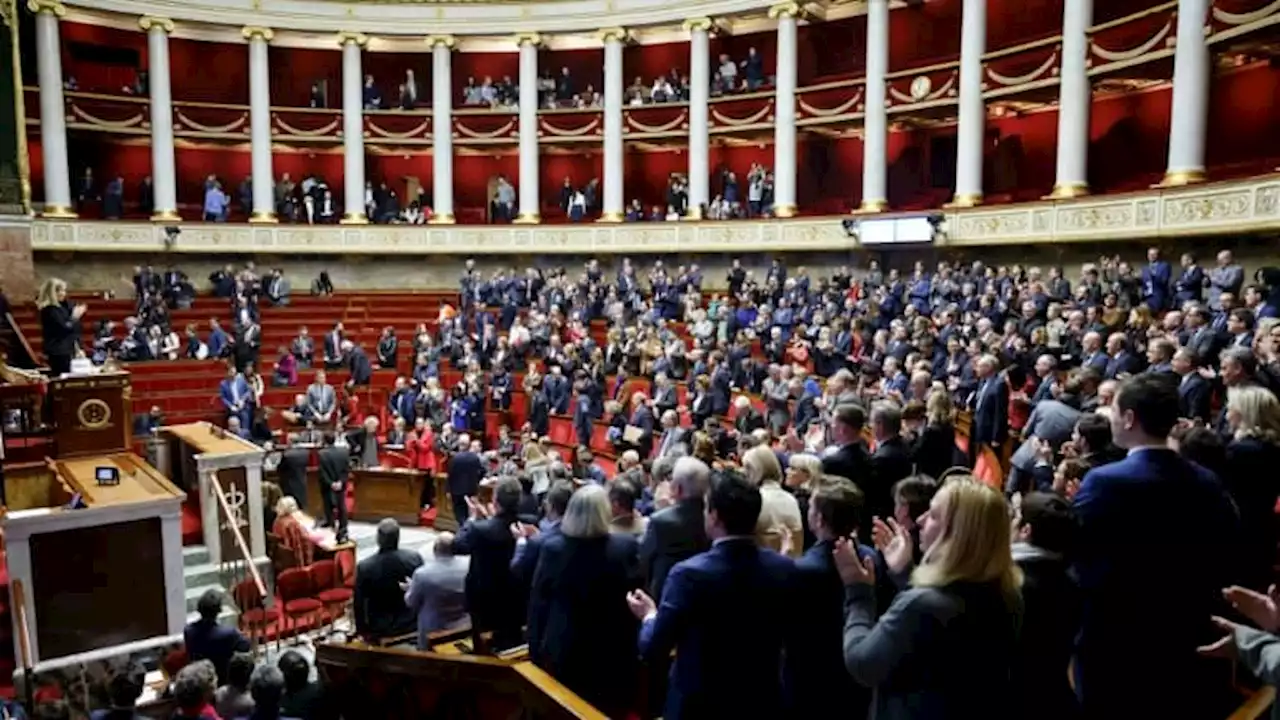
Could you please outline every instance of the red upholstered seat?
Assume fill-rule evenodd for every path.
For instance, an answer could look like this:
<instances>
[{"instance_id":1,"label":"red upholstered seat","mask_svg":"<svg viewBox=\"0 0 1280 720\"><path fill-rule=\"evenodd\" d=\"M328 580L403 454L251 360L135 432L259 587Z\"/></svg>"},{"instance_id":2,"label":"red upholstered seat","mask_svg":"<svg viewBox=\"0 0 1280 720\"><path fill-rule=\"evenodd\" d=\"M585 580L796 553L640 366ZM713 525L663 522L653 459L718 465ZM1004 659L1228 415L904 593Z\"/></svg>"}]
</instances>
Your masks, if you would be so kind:
<instances>
[{"instance_id":1,"label":"red upholstered seat","mask_svg":"<svg viewBox=\"0 0 1280 720\"><path fill-rule=\"evenodd\" d=\"M315 598L301 598L284 602L284 610L286 615L293 616L304 615L308 613L319 611L322 607L321 601Z\"/></svg>"},{"instance_id":2,"label":"red upholstered seat","mask_svg":"<svg viewBox=\"0 0 1280 720\"><path fill-rule=\"evenodd\" d=\"M274 608L255 608L241 613L240 618L241 623L246 626L267 626L278 621L281 616L279 610Z\"/></svg>"},{"instance_id":3,"label":"red upholstered seat","mask_svg":"<svg viewBox=\"0 0 1280 720\"><path fill-rule=\"evenodd\" d=\"M314 590L310 571L304 568L292 568L279 573L276 583L283 608L282 623L286 631L292 629L296 630L301 620L310 618L323 610L323 604L312 595Z\"/></svg>"}]
</instances>

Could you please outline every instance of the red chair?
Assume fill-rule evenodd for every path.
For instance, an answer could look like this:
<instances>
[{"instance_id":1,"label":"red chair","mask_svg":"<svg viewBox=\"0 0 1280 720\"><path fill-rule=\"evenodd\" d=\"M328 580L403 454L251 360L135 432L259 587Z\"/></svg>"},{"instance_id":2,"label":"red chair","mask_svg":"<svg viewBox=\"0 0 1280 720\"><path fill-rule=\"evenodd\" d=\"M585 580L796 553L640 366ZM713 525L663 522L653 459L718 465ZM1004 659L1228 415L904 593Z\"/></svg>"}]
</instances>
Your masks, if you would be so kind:
<instances>
[{"instance_id":1,"label":"red chair","mask_svg":"<svg viewBox=\"0 0 1280 720\"><path fill-rule=\"evenodd\" d=\"M283 607L283 631L297 631L300 619L315 618L324 610L321 601L312 596L313 590L311 576L306 568L293 568L279 573L276 582L277 588Z\"/></svg>"},{"instance_id":2,"label":"red chair","mask_svg":"<svg viewBox=\"0 0 1280 720\"><path fill-rule=\"evenodd\" d=\"M322 605L322 621L327 625L332 625L339 617L344 616L353 599L353 589L338 586L338 569L336 560L318 560L308 568L311 578L312 586L316 593L316 597Z\"/></svg>"},{"instance_id":3,"label":"red chair","mask_svg":"<svg viewBox=\"0 0 1280 720\"><path fill-rule=\"evenodd\" d=\"M260 638L264 644L267 640L267 633L271 626L278 622L281 616L280 611L275 608L266 608L263 603L263 599L253 579L249 578L242 581L232 588L232 599L241 610L238 622L241 631L249 635L251 646L256 647Z\"/></svg>"}]
</instances>

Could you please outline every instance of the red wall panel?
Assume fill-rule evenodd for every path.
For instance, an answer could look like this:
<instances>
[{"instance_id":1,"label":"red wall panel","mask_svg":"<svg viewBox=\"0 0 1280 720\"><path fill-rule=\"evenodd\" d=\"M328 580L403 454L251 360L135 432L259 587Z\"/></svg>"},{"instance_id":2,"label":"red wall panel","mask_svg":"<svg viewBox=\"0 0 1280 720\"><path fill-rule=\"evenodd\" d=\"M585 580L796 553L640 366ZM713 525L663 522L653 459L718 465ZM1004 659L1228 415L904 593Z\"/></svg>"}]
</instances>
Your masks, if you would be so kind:
<instances>
[{"instance_id":1,"label":"red wall panel","mask_svg":"<svg viewBox=\"0 0 1280 720\"><path fill-rule=\"evenodd\" d=\"M771 31L737 35L720 35L712 38L709 44L712 58L711 71L713 76L718 71L720 54L727 54L735 63L741 63L747 58L749 49L754 47L763 57L764 74L768 77L776 73L776 31ZM743 77L741 69L739 69L739 79Z\"/></svg>"},{"instance_id":2,"label":"red wall panel","mask_svg":"<svg viewBox=\"0 0 1280 720\"><path fill-rule=\"evenodd\" d=\"M362 57L362 67L364 74L373 76L376 86L381 92L386 107L397 107L399 99L399 85L404 82L407 70L413 70L418 89L419 103L424 106L430 105L432 88L431 79L432 59L430 51L424 44L423 52L411 53L365 52Z\"/></svg>"},{"instance_id":3,"label":"red wall panel","mask_svg":"<svg viewBox=\"0 0 1280 720\"><path fill-rule=\"evenodd\" d=\"M172 38L170 44L171 89L174 99L180 101L195 101L232 104L249 104L248 76L248 44L218 43Z\"/></svg>"},{"instance_id":4,"label":"red wall panel","mask_svg":"<svg viewBox=\"0 0 1280 720\"><path fill-rule=\"evenodd\" d=\"M137 69L146 67L146 36L140 31L129 31L100 26L68 22L61 22L60 26L62 63L64 76L76 78L80 91L119 94L123 88L132 85L137 75ZM137 53L138 66L113 65L75 59L73 49L74 44L131 50Z\"/></svg>"},{"instance_id":5,"label":"red wall panel","mask_svg":"<svg viewBox=\"0 0 1280 720\"><path fill-rule=\"evenodd\" d=\"M304 48L290 48L271 46L269 50L270 78L272 105L279 106L308 107L311 84L320 81L328 81L328 107L335 108L341 107L342 70L341 65L341 52L336 46L332 51Z\"/></svg>"},{"instance_id":6,"label":"red wall panel","mask_svg":"<svg viewBox=\"0 0 1280 720\"><path fill-rule=\"evenodd\" d=\"M454 189L455 205L459 208L486 208L488 203L488 183L499 174L505 175L518 191L519 181L519 168L518 155L511 154L455 156L454 165L455 185Z\"/></svg>"},{"instance_id":7,"label":"red wall panel","mask_svg":"<svg viewBox=\"0 0 1280 720\"><path fill-rule=\"evenodd\" d=\"M1032 113L1016 117L988 118L987 134L998 139L994 147L989 146L986 167L985 189L988 195L1009 195L1017 199L1033 199L1048 193L1052 189L1055 179L1058 114L1056 110Z\"/></svg>"},{"instance_id":8,"label":"red wall panel","mask_svg":"<svg viewBox=\"0 0 1280 720\"><path fill-rule=\"evenodd\" d=\"M1207 157L1209 166L1241 165L1231 174L1268 172L1274 168L1275 158L1280 157L1280 139L1275 130L1280 123L1280 106L1272 100L1280 94L1280 71L1264 63L1257 66L1222 73L1215 77L1211 86L1212 98L1208 129Z\"/></svg>"},{"instance_id":9,"label":"red wall panel","mask_svg":"<svg viewBox=\"0 0 1280 720\"><path fill-rule=\"evenodd\" d=\"M508 75L514 83L519 81L519 62L517 48L513 45L510 53L454 53L451 66L455 91L454 105L460 104L461 91L468 78L473 78L478 83L482 82L487 75L495 82Z\"/></svg>"},{"instance_id":10,"label":"red wall panel","mask_svg":"<svg viewBox=\"0 0 1280 720\"><path fill-rule=\"evenodd\" d=\"M890 70L901 70L933 63L957 59L960 45L961 0L945 0L941 2L919 3L906 8L895 9L890 12L889 34Z\"/></svg>"},{"instance_id":11,"label":"red wall panel","mask_svg":"<svg viewBox=\"0 0 1280 720\"><path fill-rule=\"evenodd\" d=\"M628 204L634 199L638 199L647 212L655 205L665 205L665 193L671 173L687 174L688 166L688 156L684 149L671 149L649 152L644 152L634 147L628 147L625 159L625 181L624 188L625 200Z\"/></svg>"},{"instance_id":12,"label":"red wall panel","mask_svg":"<svg viewBox=\"0 0 1280 720\"><path fill-rule=\"evenodd\" d=\"M639 77L646 86L651 86L655 78L668 73L675 69L683 76L688 76L690 56L689 42L675 42L640 46L636 45L624 47L624 76L626 84L630 85L634 78Z\"/></svg>"},{"instance_id":13,"label":"red wall panel","mask_svg":"<svg viewBox=\"0 0 1280 720\"><path fill-rule=\"evenodd\" d=\"M798 144L797 202L805 213L834 214L846 212L856 207L860 202L862 190L863 142L857 138L843 138L835 139L811 134Z\"/></svg>"},{"instance_id":14,"label":"red wall panel","mask_svg":"<svg viewBox=\"0 0 1280 720\"><path fill-rule=\"evenodd\" d=\"M1166 166L1171 107L1171 92L1167 89L1105 98L1094 102L1091 111L1089 166L1089 182L1094 192L1101 192L1143 189L1161 178Z\"/></svg>"},{"instance_id":15,"label":"red wall panel","mask_svg":"<svg viewBox=\"0 0 1280 720\"><path fill-rule=\"evenodd\" d=\"M797 77L799 86L803 87L825 79L861 76L865 71L866 43L867 24L865 14L838 21L808 24L800 27L798 33Z\"/></svg>"},{"instance_id":16,"label":"red wall panel","mask_svg":"<svg viewBox=\"0 0 1280 720\"><path fill-rule=\"evenodd\" d=\"M603 156L601 151L587 152L585 151L571 154L554 154L544 153L539 157L540 197L543 208L552 208L558 206L561 189L566 177L575 188L584 186L593 178L600 179L603 184ZM598 202L603 200L602 195L597 198Z\"/></svg>"},{"instance_id":17,"label":"red wall panel","mask_svg":"<svg viewBox=\"0 0 1280 720\"><path fill-rule=\"evenodd\" d=\"M539 74L549 71L554 77L559 77L563 67L567 68L574 80L576 93L585 92L587 85L591 85L595 91L603 94L603 49L543 51L539 55Z\"/></svg>"},{"instance_id":18,"label":"red wall panel","mask_svg":"<svg viewBox=\"0 0 1280 720\"><path fill-rule=\"evenodd\" d=\"M1063 0L1017 0L1013 2L988 2L986 46L988 50L997 50L1040 39L1061 34L1063 12Z\"/></svg>"}]
</instances>

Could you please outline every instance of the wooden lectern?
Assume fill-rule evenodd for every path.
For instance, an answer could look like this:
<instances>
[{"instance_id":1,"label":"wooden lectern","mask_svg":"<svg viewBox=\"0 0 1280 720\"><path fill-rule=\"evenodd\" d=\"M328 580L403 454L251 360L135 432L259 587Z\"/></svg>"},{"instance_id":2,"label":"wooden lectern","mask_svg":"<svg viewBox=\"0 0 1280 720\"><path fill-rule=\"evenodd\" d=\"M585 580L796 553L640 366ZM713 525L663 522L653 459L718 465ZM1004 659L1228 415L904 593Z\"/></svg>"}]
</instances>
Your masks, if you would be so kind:
<instances>
[{"instance_id":1,"label":"wooden lectern","mask_svg":"<svg viewBox=\"0 0 1280 720\"><path fill-rule=\"evenodd\" d=\"M84 376L71 376L50 381L52 421L55 427L56 457L62 458L95 454L107 454L132 451L132 430L133 422L130 374L121 372Z\"/></svg>"}]
</instances>

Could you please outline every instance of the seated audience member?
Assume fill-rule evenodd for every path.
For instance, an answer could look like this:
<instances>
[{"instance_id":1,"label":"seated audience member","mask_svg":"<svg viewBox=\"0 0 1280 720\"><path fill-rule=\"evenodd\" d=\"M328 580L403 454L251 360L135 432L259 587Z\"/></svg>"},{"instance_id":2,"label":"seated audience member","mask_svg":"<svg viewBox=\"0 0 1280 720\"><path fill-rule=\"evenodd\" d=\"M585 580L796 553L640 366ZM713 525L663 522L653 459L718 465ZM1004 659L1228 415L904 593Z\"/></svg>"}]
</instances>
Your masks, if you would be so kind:
<instances>
[{"instance_id":1,"label":"seated audience member","mask_svg":"<svg viewBox=\"0 0 1280 720\"><path fill-rule=\"evenodd\" d=\"M276 518L271 528L272 534L278 537L282 546L292 551L300 566L304 567L311 564L315 546L315 536L304 526L301 513L297 501L294 497L286 495L279 500L275 506Z\"/></svg>"},{"instance_id":2,"label":"seated audience member","mask_svg":"<svg viewBox=\"0 0 1280 720\"><path fill-rule=\"evenodd\" d=\"M1022 576L1012 559L1008 507L1000 493L967 477L951 479L935 496L922 521L921 540L924 558L911 573L911 587L899 593L878 619L875 605L876 559L861 556L849 540L837 540L835 561L846 590L844 641L845 664L856 682L873 690L873 717L1008 717L1013 713L1011 681L1022 606L1020 591ZM900 525L884 536L879 548L890 573L905 573L911 562L911 540Z\"/></svg>"},{"instance_id":3,"label":"seated audience member","mask_svg":"<svg viewBox=\"0 0 1280 720\"><path fill-rule=\"evenodd\" d=\"M276 387L294 387L298 381L298 359L284 347L279 347L278 352L278 358L274 367L272 384Z\"/></svg>"},{"instance_id":4,"label":"seated audience member","mask_svg":"<svg viewBox=\"0 0 1280 720\"><path fill-rule=\"evenodd\" d=\"M295 650L288 650L281 655L277 661L277 667L283 677L284 689L283 696L279 703L281 720L285 717L295 717L304 720L331 720L334 714L327 711L323 686L318 682L311 682L310 677L312 668L306 657ZM255 698L255 709L259 703Z\"/></svg>"},{"instance_id":5,"label":"seated audience member","mask_svg":"<svg viewBox=\"0 0 1280 720\"><path fill-rule=\"evenodd\" d=\"M783 701L779 671L783 658L786 621L776 615L777 609L790 603L794 572L792 562L774 552L757 546L754 537L761 508L760 490L737 474L723 474L715 479L706 495L706 530L714 542L711 550L674 565L665 583L660 605L643 591L634 591L626 597L631 610L642 622L638 648L644 658L665 659L675 652L664 716L668 718L737 717L782 717Z\"/></svg>"},{"instance_id":6,"label":"seated audience member","mask_svg":"<svg viewBox=\"0 0 1280 720\"><path fill-rule=\"evenodd\" d=\"M1213 473L1182 459L1166 445L1179 414L1177 386L1155 375L1135 375L1121 384L1115 397L1111 423L1115 444L1129 452L1123 459L1090 469L1073 501L1081 528L1074 565L1082 588L1084 616L1076 641L1076 688L1084 717L1119 717L1128 715L1198 717L1213 716L1215 674L1195 654L1210 628L1205 624L1221 599L1221 588L1229 584L1230 564L1223 559L1240 557L1239 520L1232 502ZM1142 601L1153 589L1177 584L1179 590L1156 604ZM1136 698L1129 690L1138 686L1180 688L1177 693L1155 693ZM1136 665L1120 656L1142 646L1145 661ZM1185 573L1185 567L1197 567L1196 573Z\"/></svg>"},{"instance_id":7,"label":"seated audience member","mask_svg":"<svg viewBox=\"0 0 1280 720\"><path fill-rule=\"evenodd\" d=\"M1018 695L1015 706L1042 718L1077 718L1079 713L1074 693L1062 669L1069 666L1080 618L1079 589L1070 571L1071 551L1077 522L1068 500L1052 493L1034 492L1022 497L1015 511L1015 535L1012 551L1014 561L1023 572L1024 614L1019 642L1019 661L1015 663L1014 686Z\"/></svg>"},{"instance_id":8,"label":"seated audience member","mask_svg":"<svg viewBox=\"0 0 1280 720\"><path fill-rule=\"evenodd\" d=\"M334 286L327 271L322 271L312 283L311 293L316 296L327 297L333 295L335 291Z\"/></svg>"},{"instance_id":9,"label":"seated audience member","mask_svg":"<svg viewBox=\"0 0 1280 720\"><path fill-rule=\"evenodd\" d=\"M206 659L193 661L178 672L172 684L172 693L177 707L172 720L221 720L211 704L217 685L217 678L213 663Z\"/></svg>"},{"instance_id":10,"label":"seated audience member","mask_svg":"<svg viewBox=\"0 0 1280 720\"><path fill-rule=\"evenodd\" d=\"M618 680L635 676L637 664L633 649L637 626L625 603L626 594L637 587L636 540L632 535L611 534L608 492L599 485L588 485L573 493L561 525L561 533L543 544L534 577L529 603L528 627L530 658L582 698L610 717L623 717L631 706L636 686Z\"/></svg>"},{"instance_id":11,"label":"seated audience member","mask_svg":"<svg viewBox=\"0 0 1280 720\"><path fill-rule=\"evenodd\" d=\"M250 679L255 667L253 657L246 653L237 653L229 660L226 682L217 689L214 695L214 706L220 718L241 718L249 715L254 710L254 701L250 694Z\"/></svg>"},{"instance_id":12,"label":"seated audience member","mask_svg":"<svg viewBox=\"0 0 1280 720\"><path fill-rule=\"evenodd\" d=\"M523 489L518 479L505 477L499 481L493 491L494 507L491 515L468 496L469 514L455 541L455 553L472 556L466 582L466 596L474 633L493 631L491 645L494 650L504 650L521 643L521 627L525 620L525 602L521 600L517 581L511 569L516 542L510 529L513 523L519 522L518 508L523 497Z\"/></svg>"},{"instance_id":13,"label":"seated audience member","mask_svg":"<svg viewBox=\"0 0 1280 720\"><path fill-rule=\"evenodd\" d=\"M471 558L454 554L455 534L443 531L433 541L432 556L413 572L404 596L404 603L417 618L417 648L424 651L430 649L429 635L434 632L466 627L469 623L465 594L465 583Z\"/></svg>"},{"instance_id":14,"label":"seated audience member","mask_svg":"<svg viewBox=\"0 0 1280 720\"><path fill-rule=\"evenodd\" d=\"M710 545L704 522L704 498L709 484L710 468L702 461L692 457L683 457L676 460L670 483L671 505L652 514L641 543L640 552L640 568L649 597L661 598L668 574L675 565L706 550Z\"/></svg>"},{"instance_id":15,"label":"seated audience member","mask_svg":"<svg viewBox=\"0 0 1280 720\"><path fill-rule=\"evenodd\" d=\"M219 590L209 589L202 594L197 603L198 619L189 623L184 630L184 641L189 661L209 660L216 675L215 681L221 682L226 675L228 663L235 652L246 652L250 649L249 642L235 627L224 626L218 622L223 605L223 596ZM216 684L209 691L211 697Z\"/></svg>"},{"instance_id":16,"label":"seated audience member","mask_svg":"<svg viewBox=\"0 0 1280 720\"><path fill-rule=\"evenodd\" d=\"M249 681L249 689L253 706L252 712L242 718L245 720L310 720L313 716L303 716L295 717L285 713L282 705L286 691L286 685L283 673L278 667L264 664L254 669ZM241 716L236 717L240 720Z\"/></svg>"},{"instance_id":17,"label":"seated audience member","mask_svg":"<svg viewBox=\"0 0 1280 720\"><path fill-rule=\"evenodd\" d=\"M143 716L136 712L137 703L145 688L145 677L146 671L142 664L134 660L124 660L113 663L107 683L107 699L110 707L93 711L89 720L143 720ZM10 717L19 720L23 717L10 711Z\"/></svg>"},{"instance_id":18,"label":"seated audience member","mask_svg":"<svg viewBox=\"0 0 1280 720\"><path fill-rule=\"evenodd\" d=\"M381 639L397 637L411 633L416 628L417 616L406 605L402 586L424 562L420 554L399 548L400 527L395 520L389 518L381 521L377 527L377 553L357 563L353 603L356 630L357 634L375 642Z\"/></svg>"}]
</instances>

